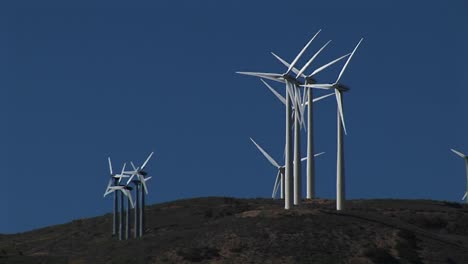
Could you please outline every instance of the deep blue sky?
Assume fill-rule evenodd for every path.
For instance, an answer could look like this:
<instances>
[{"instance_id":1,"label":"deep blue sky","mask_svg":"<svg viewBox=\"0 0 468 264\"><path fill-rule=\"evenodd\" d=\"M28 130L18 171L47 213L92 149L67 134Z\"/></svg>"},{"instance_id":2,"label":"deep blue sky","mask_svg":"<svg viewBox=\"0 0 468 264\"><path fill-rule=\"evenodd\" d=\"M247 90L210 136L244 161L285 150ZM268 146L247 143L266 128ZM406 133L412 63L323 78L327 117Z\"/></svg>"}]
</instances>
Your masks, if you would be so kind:
<instances>
[{"instance_id":1,"label":"deep blue sky","mask_svg":"<svg viewBox=\"0 0 468 264\"><path fill-rule=\"evenodd\" d=\"M3 127L0 131L0 163L2 174L0 233L12 233L110 212L112 199L101 198L108 180L107 155L111 156L117 168L126 160L141 163L153 149L156 155L147 168L151 174L149 203L202 196L269 197L276 172L249 141L250 135L277 159L281 159L284 139L284 107L256 78L238 75L233 72L243 70L281 72L285 69L270 55L271 50L291 61L317 29L323 30L301 61L300 65L328 40L333 40L317 61L316 67L350 51L361 37L365 38L341 80L352 88L345 96L345 115L349 134L345 139L347 192L349 198L421 198L459 201L464 192L465 172L462 160L449 151L450 146L468 153L466 106L468 91L468 5L466 1L419 1L413 4L406 1L340 1L262 1L214 1L157 1L134 4L107 4L47 2L30 3L15 1L16 6L0 5L0 113ZM319 197L335 198L336 103L331 98L316 104L316 149L327 153L317 160L317 193ZM340 69L336 66L317 77L320 82L332 82ZM272 83L280 92L283 86Z\"/></svg>"}]
</instances>

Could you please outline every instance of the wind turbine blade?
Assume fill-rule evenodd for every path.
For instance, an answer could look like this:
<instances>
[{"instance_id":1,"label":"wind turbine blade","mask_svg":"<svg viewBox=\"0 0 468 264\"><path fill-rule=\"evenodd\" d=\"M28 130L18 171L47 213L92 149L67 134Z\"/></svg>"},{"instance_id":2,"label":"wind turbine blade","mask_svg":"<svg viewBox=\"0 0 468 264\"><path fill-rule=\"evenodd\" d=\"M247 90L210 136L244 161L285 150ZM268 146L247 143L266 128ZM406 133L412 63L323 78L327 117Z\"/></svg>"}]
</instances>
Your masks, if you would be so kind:
<instances>
[{"instance_id":1,"label":"wind turbine blade","mask_svg":"<svg viewBox=\"0 0 468 264\"><path fill-rule=\"evenodd\" d=\"M325 69L339 61L350 55L352 53L349 53L336 59L318 68L311 73L308 77L312 77L314 76Z\"/></svg>"},{"instance_id":2,"label":"wind turbine blade","mask_svg":"<svg viewBox=\"0 0 468 264\"><path fill-rule=\"evenodd\" d=\"M286 99L282 96L274 89L267 83L262 79L260 79L268 88L283 104L286 104Z\"/></svg>"},{"instance_id":3,"label":"wind turbine blade","mask_svg":"<svg viewBox=\"0 0 468 264\"><path fill-rule=\"evenodd\" d=\"M155 152L151 152L150 154L145 161L141 167L141 170L143 170L147 164L148 162L151 158L154 153Z\"/></svg>"},{"instance_id":4,"label":"wind turbine blade","mask_svg":"<svg viewBox=\"0 0 468 264\"><path fill-rule=\"evenodd\" d=\"M301 162L305 161L307 158L308 157L303 157L302 159L301 157Z\"/></svg>"},{"instance_id":5,"label":"wind turbine blade","mask_svg":"<svg viewBox=\"0 0 468 264\"><path fill-rule=\"evenodd\" d=\"M356 46L349 57L342 69L335 83L338 83L347 66L357 49L361 43L363 39L362 37L361 39Z\"/></svg>"},{"instance_id":6,"label":"wind turbine blade","mask_svg":"<svg viewBox=\"0 0 468 264\"><path fill-rule=\"evenodd\" d=\"M145 182L151 179L152 177L151 175L150 177L144 178L144 180Z\"/></svg>"},{"instance_id":7,"label":"wind turbine blade","mask_svg":"<svg viewBox=\"0 0 468 264\"><path fill-rule=\"evenodd\" d=\"M312 88L323 89L327 90L333 88L333 84L307 84L303 85L299 85L302 87Z\"/></svg>"},{"instance_id":8,"label":"wind turbine blade","mask_svg":"<svg viewBox=\"0 0 468 264\"><path fill-rule=\"evenodd\" d=\"M450 150L459 156L463 158L467 157L466 156L466 155L454 149L452 149Z\"/></svg>"},{"instance_id":9,"label":"wind turbine blade","mask_svg":"<svg viewBox=\"0 0 468 264\"><path fill-rule=\"evenodd\" d=\"M463 195L462 200L465 200L467 197L468 196L468 192L465 192L464 197Z\"/></svg>"},{"instance_id":10,"label":"wind turbine blade","mask_svg":"<svg viewBox=\"0 0 468 264\"><path fill-rule=\"evenodd\" d=\"M284 65L287 67L290 67L290 64L283 59L273 52L270 53L276 58ZM299 77L299 70L297 68L293 67L292 70L296 75L297 73ZM303 73L302 76L302 77L306 77Z\"/></svg>"},{"instance_id":11,"label":"wind turbine blade","mask_svg":"<svg viewBox=\"0 0 468 264\"><path fill-rule=\"evenodd\" d=\"M110 173L111 176L113 173L112 166L111 159L112 158L108 157L108 161Z\"/></svg>"},{"instance_id":12,"label":"wind turbine blade","mask_svg":"<svg viewBox=\"0 0 468 264\"><path fill-rule=\"evenodd\" d=\"M274 199L276 195L278 184L280 180L280 176L281 172L279 169L275 180L274 187L272 193L272 198Z\"/></svg>"},{"instance_id":13,"label":"wind turbine blade","mask_svg":"<svg viewBox=\"0 0 468 264\"><path fill-rule=\"evenodd\" d=\"M123 189L121 190L124 195L128 197L127 198L130 200L131 206L133 209L134 207L133 199L132 199L130 191L126 189Z\"/></svg>"},{"instance_id":14,"label":"wind turbine blade","mask_svg":"<svg viewBox=\"0 0 468 264\"><path fill-rule=\"evenodd\" d=\"M294 84L294 88L296 92L296 107L298 108L298 112L299 114L297 118L298 118L300 125L305 124L304 117L304 110L305 110L301 102L301 98L302 98L301 94L301 90L296 86Z\"/></svg>"},{"instance_id":15,"label":"wind turbine blade","mask_svg":"<svg viewBox=\"0 0 468 264\"><path fill-rule=\"evenodd\" d=\"M137 171L137 168L135 166L132 161L130 162L132 167L134 170L135 171Z\"/></svg>"},{"instance_id":16,"label":"wind turbine blade","mask_svg":"<svg viewBox=\"0 0 468 264\"><path fill-rule=\"evenodd\" d=\"M103 196L104 197L108 194L109 190L110 186L111 187L113 179L111 178L108 183L107 188L106 186L106 190Z\"/></svg>"},{"instance_id":17,"label":"wind turbine blade","mask_svg":"<svg viewBox=\"0 0 468 264\"><path fill-rule=\"evenodd\" d=\"M315 98L314 100L313 98L313 102L316 102L328 97L334 95L334 93L331 93L329 94Z\"/></svg>"},{"instance_id":18,"label":"wind turbine blade","mask_svg":"<svg viewBox=\"0 0 468 264\"><path fill-rule=\"evenodd\" d=\"M282 74L274 73L255 72L236 72L236 73L244 75L253 76L261 77L262 76L276 77L280 77L284 76Z\"/></svg>"},{"instance_id":19,"label":"wind turbine blade","mask_svg":"<svg viewBox=\"0 0 468 264\"><path fill-rule=\"evenodd\" d=\"M137 175L135 172L134 175L133 173L129 179L128 178L127 185L132 181L133 177Z\"/></svg>"},{"instance_id":20,"label":"wind turbine blade","mask_svg":"<svg viewBox=\"0 0 468 264\"><path fill-rule=\"evenodd\" d=\"M346 130L344 118L343 111L342 103L341 92L337 89L335 89L336 100L337 100L338 109L340 117L343 127L343 129L345 133L345 135L347 135L347 131Z\"/></svg>"},{"instance_id":21,"label":"wind turbine blade","mask_svg":"<svg viewBox=\"0 0 468 264\"><path fill-rule=\"evenodd\" d=\"M325 153L326 152L322 152L314 154L314 157L317 157Z\"/></svg>"},{"instance_id":22,"label":"wind turbine blade","mask_svg":"<svg viewBox=\"0 0 468 264\"><path fill-rule=\"evenodd\" d=\"M118 182L119 184L124 176L125 166L126 168L126 163L124 163L121 173L119 176L119 180Z\"/></svg>"},{"instance_id":23,"label":"wind turbine blade","mask_svg":"<svg viewBox=\"0 0 468 264\"><path fill-rule=\"evenodd\" d=\"M278 168L280 168L280 167L276 161L261 147L251 138L250 139L260 151L269 161L272 165Z\"/></svg>"},{"instance_id":24,"label":"wind turbine blade","mask_svg":"<svg viewBox=\"0 0 468 264\"><path fill-rule=\"evenodd\" d=\"M275 76L277 75L271 76L274 74L268 73L262 73L244 72L237 72L237 73L245 75L259 77L261 78L270 80L282 83L286 82L285 81L281 74L277 74L282 77Z\"/></svg>"},{"instance_id":25,"label":"wind turbine blade","mask_svg":"<svg viewBox=\"0 0 468 264\"><path fill-rule=\"evenodd\" d=\"M310 88L304 87L303 95L302 100L302 105L304 105L304 108L308 99L308 89Z\"/></svg>"},{"instance_id":26,"label":"wind turbine blade","mask_svg":"<svg viewBox=\"0 0 468 264\"><path fill-rule=\"evenodd\" d=\"M146 194L148 194L148 192L146 182L144 179L145 178L141 175L137 175L139 176L139 179L141 183Z\"/></svg>"},{"instance_id":27,"label":"wind turbine blade","mask_svg":"<svg viewBox=\"0 0 468 264\"><path fill-rule=\"evenodd\" d=\"M289 73L298 61L308 47L320 32L322 30L319 30L311 39L303 48L293 61L289 67L286 73L287 74Z\"/></svg>"},{"instance_id":28,"label":"wind turbine blade","mask_svg":"<svg viewBox=\"0 0 468 264\"><path fill-rule=\"evenodd\" d=\"M296 78L298 78L300 76L304 75L303 73L310 65L320 53L331 41L330 39L324 46L315 53L297 74Z\"/></svg>"}]
</instances>

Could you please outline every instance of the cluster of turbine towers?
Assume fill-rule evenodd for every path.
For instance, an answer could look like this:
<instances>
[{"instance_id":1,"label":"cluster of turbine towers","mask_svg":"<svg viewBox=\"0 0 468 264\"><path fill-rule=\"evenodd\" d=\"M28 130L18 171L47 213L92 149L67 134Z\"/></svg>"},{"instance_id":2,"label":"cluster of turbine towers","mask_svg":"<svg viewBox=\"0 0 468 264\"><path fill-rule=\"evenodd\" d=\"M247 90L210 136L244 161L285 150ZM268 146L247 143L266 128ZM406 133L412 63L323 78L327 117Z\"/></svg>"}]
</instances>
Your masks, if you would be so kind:
<instances>
[{"instance_id":1,"label":"cluster of turbine towers","mask_svg":"<svg viewBox=\"0 0 468 264\"><path fill-rule=\"evenodd\" d=\"M130 161L133 170L125 171L126 163L124 163L120 174L114 174L112 164L110 157L108 159L110 174L110 179L103 197L105 197L111 193L114 193L113 214L113 226L112 235L114 236L118 235L119 240L125 240L131 238L131 225L130 210L134 208L134 238L142 237L145 229L145 197L148 193L146 182L151 178L144 169L154 153L152 151L143 164L139 167L137 167ZM135 188L135 204L133 201L131 192ZM124 196L126 197L127 203L126 209L124 202ZM127 182L123 184L123 178L128 178ZM133 182L134 188L129 185Z\"/></svg>"},{"instance_id":2,"label":"cluster of turbine towers","mask_svg":"<svg viewBox=\"0 0 468 264\"><path fill-rule=\"evenodd\" d=\"M271 54L288 68L284 73L242 72L237 73L261 78L262 82L282 101L285 106L285 163L282 167L251 138L253 142L262 153L278 170L272 194L273 199L280 185L281 189L281 196L285 202L285 209L290 209L293 205L300 205L302 193L301 161L307 160L307 178L306 183L307 199L313 199L315 195L315 157L321 154L314 154L313 103L335 94L337 105L337 155L336 206L337 210L343 210L345 201L343 136L346 132L343 111L343 93L350 89L339 83L350 61L363 39L359 41L352 52L338 58L316 69L309 75L304 74L307 69L322 51L331 41L326 42L307 62L300 70L295 67L301 57L320 32L320 29L303 48L290 64L274 53ZM315 76L323 70L342 60L348 58L342 68L335 82L322 84L317 83ZM301 127L307 126L307 156L301 159ZM285 93L284 97L262 79L279 82L285 85ZM313 99L313 89L333 90L333 93ZM306 126L304 116L307 108L307 124Z\"/></svg>"}]
</instances>

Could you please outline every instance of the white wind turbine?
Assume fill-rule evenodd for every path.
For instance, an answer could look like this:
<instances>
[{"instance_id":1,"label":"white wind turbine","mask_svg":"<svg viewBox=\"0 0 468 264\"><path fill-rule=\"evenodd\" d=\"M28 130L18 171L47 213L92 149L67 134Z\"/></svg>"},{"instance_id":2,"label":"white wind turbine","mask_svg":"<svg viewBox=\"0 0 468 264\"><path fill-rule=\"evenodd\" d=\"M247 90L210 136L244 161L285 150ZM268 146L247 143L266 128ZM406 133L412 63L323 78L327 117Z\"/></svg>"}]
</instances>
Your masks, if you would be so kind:
<instances>
[{"instance_id":1,"label":"white wind turbine","mask_svg":"<svg viewBox=\"0 0 468 264\"><path fill-rule=\"evenodd\" d=\"M281 166L259 145L251 138L250 139L254 144L260 151L271 164L278 169L278 170L275 181L272 194L272 198L274 199L278 190L278 187L282 184L281 181L282 175L284 175L285 171L285 165ZM322 152L314 155L316 157L321 155L325 153L326 152ZM301 158L301 162L307 159L307 157Z\"/></svg>"},{"instance_id":2,"label":"white wind turbine","mask_svg":"<svg viewBox=\"0 0 468 264\"><path fill-rule=\"evenodd\" d=\"M291 64L288 68L287 71L282 74L274 73L246 72L238 72L236 73L247 75L273 80L278 82L285 83L286 87L286 94L285 98L286 102L285 129L285 146L286 144L285 158L285 209L290 209L292 205L292 174L293 161L291 153L292 151L291 145L292 141L292 137L291 132L292 126L290 118L291 116L291 107L290 103L292 94L291 95L291 91L295 89L295 86L302 84L294 77L289 73L297 71L294 66L312 42L321 31L320 29L303 48L295 58ZM296 177L300 178L300 169L295 176Z\"/></svg>"},{"instance_id":3,"label":"white wind turbine","mask_svg":"<svg viewBox=\"0 0 468 264\"><path fill-rule=\"evenodd\" d=\"M315 197L315 158L313 154L314 152L314 140L313 117L313 92L312 88L307 88L306 86L304 93L303 101L303 105L308 107L307 117L308 115L307 124L307 176L306 187L307 193L306 198L311 199ZM334 60L320 67L313 71L310 75L306 76L304 72L311 64L317 57L321 52L331 41L330 40L318 50L300 70L294 69L293 70L296 74L296 78L301 77L305 79L305 84L312 84L316 83L315 79L314 79L317 74L341 60L350 55L352 53L349 53ZM287 67L290 67L290 64L276 54L272 53L281 63Z\"/></svg>"},{"instance_id":4,"label":"white wind turbine","mask_svg":"<svg viewBox=\"0 0 468 264\"><path fill-rule=\"evenodd\" d=\"M342 93L350 89L339 82L348 64L359 46L363 39L361 38L349 57L338 76L337 80L332 84L309 84L303 85L303 87L325 89L334 89L336 97L337 103L337 166L337 178L336 195L337 193L336 206L337 210L343 210L344 208L345 195L344 154L343 131L346 135L346 130L343 113L343 106Z\"/></svg>"},{"instance_id":5,"label":"white wind turbine","mask_svg":"<svg viewBox=\"0 0 468 264\"><path fill-rule=\"evenodd\" d=\"M135 167L135 165L131 161L132 168L133 166L133 171L127 171L123 173L131 175L127 183L133 182L135 186L136 192L136 199L135 222L135 237L139 237L143 236L144 229L145 225L145 216L144 212L145 206L145 193L147 196L148 192L146 182L153 177L145 177L149 174L144 170L152 156L153 156L154 152L151 152L143 164L139 167ZM136 175L137 179L132 181L132 180Z\"/></svg>"},{"instance_id":6,"label":"white wind turbine","mask_svg":"<svg viewBox=\"0 0 468 264\"><path fill-rule=\"evenodd\" d=\"M124 201L124 194L127 198L126 222L126 234L125 238L127 239L130 228L129 227L129 214L130 208L134 208L133 199L132 201L131 192L132 188L126 185L120 185L120 182L123 177L129 177L125 175L124 176L124 172L126 164L124 164L121 174L117 174L112 177L114 178L110 180L108 184L105 192L104 197L113 192L114 192L114 197L117 197L117 193L119 192L121 193L120 198L120 209L119 216L120 214L119 225L119 240L124 239L123 225L123 221ZM114 205L114 212L116 212L116 207L118 207L116 203ZM109 160L110 168L112 167L110 161L110 157ZM115 198L114 201L118 201L118 198ZM115 179L119 179L116 182ZM116 218L114 221L116 224ZM113 184L114 179L114 186Z\"/></svg>"},{"instance_id":7,"label":"white wind turbine","mask_svg":"<svg viewBox=\"0 0 468 264\"><path fill-rule=\"evenodd\" d=\"M465 163L466 171L466 186L465 193L462 199L463 200L465 200L468 205L468 202L468 168L468 156L454 149L452 149L450 150L459 156L464 159Z\"/></svg>"},{"instance_id":8,"label":"white wind turbine","mask_svg":"<svg viewBox=\"0 0 468 264\"><path fill-rule=\"evenodd\" d=\"M110 174L110 179L105 193L104 196L106 196L110 186L112 185L117 186L124 177L129 177L123 174L123 170L121 174L114 174L113 171L111 159L112 158L108 157L108 162ZM117 217L118 209L118 192L114 192L114 196L113 200L114 204L113 205L113 236L117 234L118 232L118 215ZM125 165L124 163L124 167L125 169Z\"/></svg>"}]
</instances>

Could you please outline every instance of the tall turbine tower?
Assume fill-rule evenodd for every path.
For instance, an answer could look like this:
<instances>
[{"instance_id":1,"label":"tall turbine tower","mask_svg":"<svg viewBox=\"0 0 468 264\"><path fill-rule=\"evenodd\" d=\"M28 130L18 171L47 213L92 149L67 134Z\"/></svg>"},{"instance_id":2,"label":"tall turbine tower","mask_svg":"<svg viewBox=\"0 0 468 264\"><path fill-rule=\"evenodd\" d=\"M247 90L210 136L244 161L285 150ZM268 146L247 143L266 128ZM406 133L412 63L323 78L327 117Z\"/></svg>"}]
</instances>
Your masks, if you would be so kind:
<instances>
[{"instance_id":1,"label":"tall turbine tower","mask_svg":"<svg viewBox=\"0 0 468 264\"><path fill-rule=\"evenodd\" d=\"M307 84L302 86L310 88L334 89L336 97L337 103L337 169L336 192L337 197L336 200L336 206L337 210L343 210L345 207L345 189L344 152L343 131L346 135L346 130L343 113L343 106L342 93L350 89L339 82L348 64L359 46L363 39L361 39L356 46L347 60L338 76L337 80L332 84Z\"/></svg>"},{"instance_id":2,"label":"tall turbine tower","mask_svg":"<svg viewBox=\"0 0 468 264\"><path fill-rule=\"evenodd\" d=\"M286 93L285 100L286 98L285 125L285 146L286 144L285 158L285 209L290 209L292 206L293 199L292 190L292 171L293 167L292 150L292 137L291 133L292 127L291 118L291 98L295 85L301 85L301 83L289 73L297 71L294 66L308 47L320 32L320 29L303 48L296 57L291 64L285 73L281 74L275 73L244 72L238 72L236 73L247 75L268 79L280 82L284 82L286 86ZM296 175L299 177L301 175Z\"/></svg>"},{"instance_id":3,"label":"tall turbine tower","mask_svg":"<svg viewBox=\"0 0 468 264\"><path fill-rule=\"evenodd\" d=\"M462 199L463 200L465 200L468 205L468 202L468 168L468 156L456 150L452 149L450 150L459 156L464 159L465 163L466 171L466 186L465 193Z\"/></svg>"}]
</instances>

